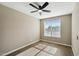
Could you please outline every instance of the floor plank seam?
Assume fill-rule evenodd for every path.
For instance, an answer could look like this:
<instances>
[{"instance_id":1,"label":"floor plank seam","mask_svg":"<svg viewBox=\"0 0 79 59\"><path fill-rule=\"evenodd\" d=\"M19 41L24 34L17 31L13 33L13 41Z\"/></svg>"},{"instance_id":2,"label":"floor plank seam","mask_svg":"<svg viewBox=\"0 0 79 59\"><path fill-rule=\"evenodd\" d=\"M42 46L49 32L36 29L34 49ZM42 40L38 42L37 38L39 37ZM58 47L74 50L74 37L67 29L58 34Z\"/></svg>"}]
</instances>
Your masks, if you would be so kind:
<instances>
[{"instance_id":1,"label":"floor plank seam","mask_svg":"<svg viewBox=\"0 0 79 59\"><path fill-rule=\"evenodd\" d=\"M46 48L46 47L42 49L40 49L40 51L34 56L36 56L42 51ZM36 47L35 46L35 48L36 48ZM37 47L37 49L38 49L38 48Z\"/></svg>"}]
</instances>

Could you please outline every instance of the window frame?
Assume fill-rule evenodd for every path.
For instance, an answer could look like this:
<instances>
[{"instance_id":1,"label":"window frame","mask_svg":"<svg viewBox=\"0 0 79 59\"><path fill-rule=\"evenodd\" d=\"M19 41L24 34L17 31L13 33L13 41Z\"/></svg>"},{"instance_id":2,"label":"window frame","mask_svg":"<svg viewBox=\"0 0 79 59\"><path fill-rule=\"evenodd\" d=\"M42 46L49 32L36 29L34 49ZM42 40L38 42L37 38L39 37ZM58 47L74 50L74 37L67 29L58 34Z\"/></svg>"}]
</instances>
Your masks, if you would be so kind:
<instances>
[{"instance_id":1,"label":"window frame","mask_svg":"<svg viewBox=\"0 0 79 59\"><path fill-rule=\"evenodd\" d=\"M52 18L44 19L44 25L43 23L44 27L44 30L43 28L44 32L43 34L45 38L46 37L57 38L61 38L61 22L62 24L61 19L60 17L56 17ZM55 36L52 36L52 33L50 36L46 36L45 33L45 21L48 20L56 20L54 18L58 19L56 18L58 18L60 22L60 36L59 37ZM51 26L52 26L52 25L51 24ZM51 32L52 32L52 31L51 30Z\"/></svg>"}]
</instances>

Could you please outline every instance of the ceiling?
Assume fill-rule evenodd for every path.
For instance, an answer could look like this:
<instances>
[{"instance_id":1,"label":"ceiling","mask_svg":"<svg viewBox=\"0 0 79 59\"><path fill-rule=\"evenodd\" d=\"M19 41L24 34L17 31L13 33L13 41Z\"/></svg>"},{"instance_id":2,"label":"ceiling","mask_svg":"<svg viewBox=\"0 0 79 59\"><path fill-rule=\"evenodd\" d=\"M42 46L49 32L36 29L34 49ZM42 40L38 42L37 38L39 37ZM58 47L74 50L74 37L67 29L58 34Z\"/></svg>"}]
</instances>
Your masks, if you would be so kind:
<instances>
[{"instance_id":1,"label":"ceiling","mask_svg":"<svg viewBox=\"0 0 79 59\"><path fill-rule=\"evenodd\" d=\"M17 10L25 14L35 17L39 19L51 17L62 15L72 13L72 11L74 7L75 3L73 2L49 2L49 5L44 9L51 10L51 12L50 13L42 12L42 16L41 14L40 16L38 12L32 13L29 12L32 11L37 10L28 4L31 2L1 2L0 4L2 4L6 6ZM43 2L37 2L41 5L43 5L45 3Z\"/></svg>"}]
</instances>

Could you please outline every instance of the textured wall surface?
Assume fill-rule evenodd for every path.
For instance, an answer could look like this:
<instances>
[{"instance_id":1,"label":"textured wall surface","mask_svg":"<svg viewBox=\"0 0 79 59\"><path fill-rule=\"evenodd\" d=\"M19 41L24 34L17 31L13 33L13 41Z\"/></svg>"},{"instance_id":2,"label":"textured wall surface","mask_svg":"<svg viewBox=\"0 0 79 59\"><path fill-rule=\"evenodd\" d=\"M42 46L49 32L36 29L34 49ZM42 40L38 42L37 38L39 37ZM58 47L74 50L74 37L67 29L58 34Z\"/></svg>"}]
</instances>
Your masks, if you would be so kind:
<instances>
[{"instance_id":1,"label":"textured wall surface","mask_svg":"<svg viewBox=\"0 0 79 59\"><path fill-rule=\"evenodd\" d=\"M30 16L24 14L15 10L8 8L4 6L0 5L0 55L8 52L12 50L16 49L20 47L28 44L34 41L39 40L40 32L39 33L40 29L40 21L37 19Z\"/></svg>"}]
</instances>

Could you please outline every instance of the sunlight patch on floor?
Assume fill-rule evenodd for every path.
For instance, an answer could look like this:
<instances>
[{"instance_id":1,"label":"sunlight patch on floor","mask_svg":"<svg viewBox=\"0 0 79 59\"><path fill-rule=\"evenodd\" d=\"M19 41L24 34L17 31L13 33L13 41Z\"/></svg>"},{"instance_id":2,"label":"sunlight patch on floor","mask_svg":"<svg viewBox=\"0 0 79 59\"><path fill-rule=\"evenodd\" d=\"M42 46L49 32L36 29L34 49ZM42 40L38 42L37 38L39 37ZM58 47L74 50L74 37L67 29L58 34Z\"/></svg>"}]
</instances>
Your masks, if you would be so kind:
<instances>
[{"instance_id":1,"label":"sunlight patch on floor","mask_svg":"<svg viewBox=\"0 0 79 59\"><path fill-rule=\"evenodd\" d=\"M31 48L30 48L23 52L17 55L18 56L33 56L37 54L40 50L37 49L33 47Z\"/></svg>"},{"instance_id":2,"label":"sunlight patch on floor","mask_svg":"<svg viewBox=\"0 0 79 59\"><path fill-rule=\"evenodd\" d=\"M55 54L57 52L57 48L49 46L48 46L43 50L51 54Z\"/></svg>"}]
</instances>

